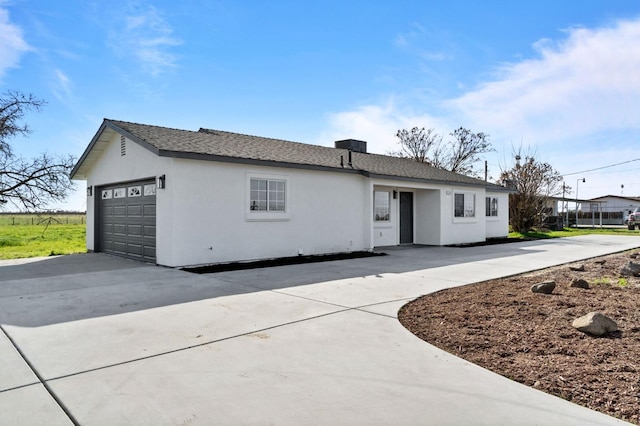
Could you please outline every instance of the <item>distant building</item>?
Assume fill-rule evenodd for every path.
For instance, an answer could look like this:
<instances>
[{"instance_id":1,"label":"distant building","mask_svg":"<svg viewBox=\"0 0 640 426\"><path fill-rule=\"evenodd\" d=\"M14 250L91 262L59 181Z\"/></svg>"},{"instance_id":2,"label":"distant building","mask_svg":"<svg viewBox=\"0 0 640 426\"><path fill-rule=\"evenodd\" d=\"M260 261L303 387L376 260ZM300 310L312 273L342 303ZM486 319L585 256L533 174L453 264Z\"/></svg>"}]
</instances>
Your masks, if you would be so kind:
<instances>
[{"instance_id":1,"label":"distant building","mask_svg":"<svg viewBox=\"0 0 640 426\"><path fill-rule=\"evenodd\" d=\"M580 209L581 213L579 216L579 223L588 225L593 223L595 217L595 223L599 225L599 217L602 216L602 225L623 225L629 213L636 207L640 206L640 197L628 197L612 195L606 195L582 201Z\"/></svg>"}]
</instances>

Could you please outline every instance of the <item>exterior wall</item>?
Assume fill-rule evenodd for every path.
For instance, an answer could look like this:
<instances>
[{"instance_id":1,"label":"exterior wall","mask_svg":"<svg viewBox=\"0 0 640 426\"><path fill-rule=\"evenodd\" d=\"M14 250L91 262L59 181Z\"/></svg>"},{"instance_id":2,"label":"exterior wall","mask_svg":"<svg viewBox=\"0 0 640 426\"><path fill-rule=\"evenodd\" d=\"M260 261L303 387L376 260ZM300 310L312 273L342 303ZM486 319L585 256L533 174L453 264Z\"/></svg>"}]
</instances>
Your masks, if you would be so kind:
<instances>
[{"instance_id":1,"label":"exterior wall","mask_svg":"<svg viewBox=\"0 0 640 426\"><path fill-rule=\"evenodd\" d=\"M426 245L441 245L460 244L484 241L488 238L508 236L508 193L489 193L493 197L498 197L499 216L494 218L486 218L485 199L488 193L482 188L464 187L377 179L373 179L373 191L400 191L414 192L414 243ZM391 200L390 220L386 222L373 222L373 240L376 247L395 245L399 244L399 197ZM475 217L454 218L454 201L456 192L475 196Z\"/></svg>"},{"instance_id":2,"label":"exterior wall","mask_svg":"<svg viewBox=\"0 0 640 426\"><path fill-rule=\"evenodd\" d=\"M374 239L374 246L378 247L398 245L400 241L400 229L399 225L400 211L400 192L413 192L413 203L414 231L413 240L415 244L438 245L440 237L439 233L440 215L439 189L423 189L407 186L407 182L389 182L393 185L384 185L382 180L377 180L372 192L377 191L387 192L391 193L390 202L390 217L388 221L373 221ZM394 190L397 195L393 198Z\"/></svg>"},{"instance_id":3,"label":"exterior wall","mask_svg":"<svg viewBox=\"0 0 640 426\"><path fill-rule=\"evenodd\" d=\"M174 267L291 256L369 250L376 246L398 245L399 241L399 197L390 196L390 220L385 222L374 222L373 196L374 190L413 192L414 244L443 245L475 242L508 234L508 194L494 193L499 199L499 217L485 218L485 189L369 178L357 174L339 173L159 157L134 142L127 140L125 157L120 154L120 135L115 135L87 176L87 186L94 186L94 195L87 198L87 249L95 250L95 203L99 194L95 188L103 185L166 176L166 189L157 189L156 260L158 264ZM249 182L251 177L282 179L287 182L287 211L282 214L256 213L249 210ZM459 192L475 196L475 217L454 218L454 197Z\"/></svg>"},{"instance_id":4,"label":"exterior wall","mask_svg":"<svg viewBox=\"0 0 640 426\"><path fill-rule=\"evenodd\" d=\"M640 201L634 198L621 197L615 196L593 198L593 202L587 201L582 201L579 205L579 211L577 225L588 226L613 225L625 225L629 214L637 207L640 207Z\"/></svg>"},{"instance_id":5,"label":"exterior wall","mask_svg":"<svg viewBox=\"0 0 640 426\"><path fill-rule=\"evenodd\" d=\"M486 197L498 197L498 217L485 216L484 202L482 213L486 219L486 238L494 238L507 237L509 230L509 213L508 209L509 197L507 193L495 193L487 191Z\"/></svg>"},{"instance_id":6,"label":"exterior wall","mask_svg":"<svg viewBox=\"0 0 640 426\"><path fill-rule=\"evenodd\" d=\"M366 179L360 175L191 160L174 159L172 172L167 174L167 191L171 193L172 235L168 266L181 266L293 256L366 250L371 248L363 231L363 214L369 207L365 207ZM283 179L287 181L287 213L258 213L249 211L249 179L254 176L262 178ZM159 210L159 216L164 215L164 210Z\"/></svg>"},{"instance_id":7,"label":"exterior wall","mask_svg":"<svg viewBox=\"0 0 640 426\"><path fill-rule=\"evenodd\" d=\"M623 212L627 214L632 211L637 207L640 206L640 202L633 199L618 197L601 197L594 200L593 206L596 213L600 211L607 212ZM584 200L580 205L580 210L586 213L590 213L592 210L592 203ZM594 202L596 201L600 202L600 204Z\"/></svg>"},{"instance_id":8,"label":"exterior wall","mask_svg":"<svg viewBox=\"0 0 640 426\"><path fill-rule=\"evenodd\" d=\"M484 241L486 240L485 199L485 190L482 188L464 187L448 187L440 193L441 211L440 245L446 245L470 243ZM454 217L454 203L456 193L463 193L475 196L475 217Z\"/></svg>"},{"instance_id":9,"label":"exterior wall","mask_svg":"<svg viewBox=\"0 0 640 426\"><path fill-rule=\"evenodd\" d=\"M87 186L94 186L93 196L87 196L87 236L86 241L88 250L95 250L95 223L96 204L100 195L96 189L97 186L115 183L152 178L155 179L157 175L166 174L173 160L159 157L132 141L126 139L126 155L122 156L120 149L120 135L115 135L91 170L87 177ZM167 257L161 245L162 236L166 231L167 227L162 224L158 213L157 234L157 258L159 263ZM167 206L171 204L166 191L158 189L156 197L158 212L166 210Z\"/></svg>"},{"instance_id":10,"label":"exterior wall","mask_svg":"<svg viewBox=\"0 0 640 426\"><path fill-rule=\"evenodd\" d=\"M442 220L441 199L441 190L417 190L414 197L415 211L415 243L426 245L441 245L440 225Z\"/></svg>"}]
</instances>

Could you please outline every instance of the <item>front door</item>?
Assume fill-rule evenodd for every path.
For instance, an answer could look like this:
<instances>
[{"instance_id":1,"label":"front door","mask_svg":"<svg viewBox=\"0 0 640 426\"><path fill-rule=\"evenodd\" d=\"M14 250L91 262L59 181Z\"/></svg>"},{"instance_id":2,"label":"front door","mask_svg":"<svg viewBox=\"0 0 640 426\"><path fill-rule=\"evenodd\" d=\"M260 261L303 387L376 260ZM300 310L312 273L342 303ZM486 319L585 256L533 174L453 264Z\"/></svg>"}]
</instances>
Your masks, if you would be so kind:
<instances>
[{"instance_id":1,"label":"front door","mask_svg":"<svg viewBox=\"0 0 640 426\"><path fill-rule=\"evenodd\" d=\"M400 192L400 221L399 225L400 229L400 244L413 244L413 192Z\"/></svg>"}]
</instances>

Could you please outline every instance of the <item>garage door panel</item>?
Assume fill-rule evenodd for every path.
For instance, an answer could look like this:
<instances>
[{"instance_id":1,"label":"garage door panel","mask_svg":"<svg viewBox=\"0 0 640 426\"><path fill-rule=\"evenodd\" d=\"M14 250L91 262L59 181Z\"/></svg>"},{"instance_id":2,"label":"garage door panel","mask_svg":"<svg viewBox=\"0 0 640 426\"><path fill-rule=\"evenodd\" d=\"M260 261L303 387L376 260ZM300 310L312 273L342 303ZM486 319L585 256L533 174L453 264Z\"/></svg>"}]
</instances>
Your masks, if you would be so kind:
<instances>
[{"instance_id":1,"label":"garage door panel","mask_svg":"<svg viewBox=\"0 0 640 426\"><path fill-rule=\"evenodd\" d=\"M143 214L145 217L152 216L155 218L156 214L156 205L154 204L145 204L143 207Z\"/></svg>"},{"instance_id":2,"label":"garage door panel","mask_svg":"<svg viewBox=\"0 0 640 426\"><path fill-rule=\"evenodd\" d=\"M112 216L115 217L126 217L126 206L121 205L117 205L112 207Z\"/></svg>"},{"instance_id":3,"label":"garage door panel","mask_svg":"<svg viewBox=\"0 0 640 426\"><path fill-rule=\"evenodd\" d=\"M128 218L137 217L142 217L142 206L140 205L128 205L127 208L127 216Z\"/></svg>"},{"instance_id":4,"label":"garage door panel","mask_svg":"<svg viewBox=\"0 0 640 426\"><path fill-rule=\"evenodd\" d=\"M104 195L99 201L99 221L98 227L99 239L98 250L137 259L155 262L156 250L156 200L155 181L145 181L122 185L110 185L102 187L100 193ZM111 193L114 197L108 197Z\"/></svg>"},{"instance_id":5,"label":"garage door panel","mask_svg":"<svg viewBox=\"0 0 640 426\"><path fill-rule=\"evenodd\" d=\"M145 246L144 247L144 256L148 258L155 258L156 254L156 252L155 247Z\"/></svg>"},{"instance_id":6,"label":"garage door panel","mask_svg":"<svg viewBox=\"0 0 640 426\"><path fill-rule=\"evenodd\" d=\"M128 244L127 245L127 249L128 253L136 256L140 256L141 257L143 253L143 246L139 244L136 244L130 243Z\"/></svg>"},{"instance_id":7,"label":"garage door panel","mask_svg":"<svg viewBox=\"0 0 640 426\"><path fill-rule=\"evenodd\" d=\"M124 224L119 224L119 223L113 225L113 234L122 236L126 236L126 230L127 226Z\"/></svg>"},{"instance_id":8,"label":"garage door panel","mask_svg":"<svg viewBox=\"0 0 640 426\"><path fill-rule=\"evenodd\" d=\"M140 225L134 224L131 224L127 225L127 234L130 236L142 236L142 226Z\"/></svg>"},{"instance_id":9,"label":"garage door panel","mask_svg":"<svg viewBox=\"0 0 640 426\"><path fill-rule=\"evenodd\" d=\"M123 254L125 254L127 250L127 245L125 242L119 241L113 241L113 250L118 253Z\"/></svg>"},{"instance_id":10,"label":"garage door panel","mask_svg":"<svg viewBox=\"0 0 640 426\"><path fill-rule=\"evenodd\" d=\"M151 237L155 239L156 233L156 229L155 225L151 226L152 225L144 225L143 230L143 235L146 237Z\"/></svg>"}]
</instances>

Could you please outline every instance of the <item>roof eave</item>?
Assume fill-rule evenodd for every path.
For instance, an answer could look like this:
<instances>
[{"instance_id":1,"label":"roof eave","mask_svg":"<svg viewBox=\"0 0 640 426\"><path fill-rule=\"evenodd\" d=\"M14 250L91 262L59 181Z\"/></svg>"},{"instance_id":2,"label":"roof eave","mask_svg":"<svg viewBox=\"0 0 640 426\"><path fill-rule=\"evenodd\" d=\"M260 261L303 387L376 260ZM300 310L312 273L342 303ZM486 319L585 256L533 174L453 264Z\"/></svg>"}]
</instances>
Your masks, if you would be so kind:
<instances>
[{"instance_id":1,"label":"roof eave","mask_svg":"<svg viewBox=\"0 0 640 426\"><path fill-rule=\"evenodd\" d=\"M157 148L140 138L121 128L105 118L98 130L72 170L70 174L71 179L76 180L85 180L87 176L87 172L92 166L92 164L85 164L91 159L91 155L97 145L103 142L107 143L109 141L102 140L103 132L110 130L122 135L145 148L158 155L159 151ZM84 173L80 171L85 170Z\"/></svg>"}]
</instances>

